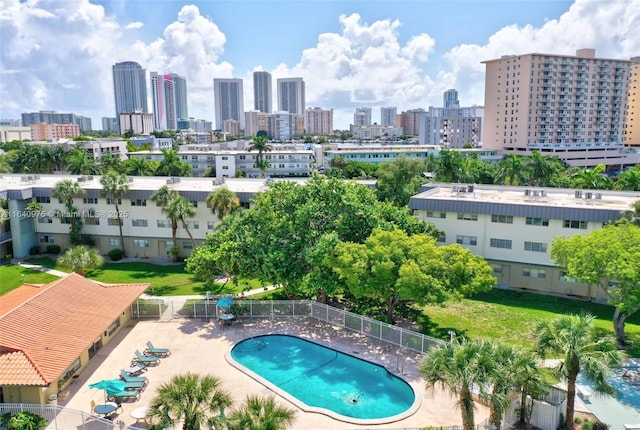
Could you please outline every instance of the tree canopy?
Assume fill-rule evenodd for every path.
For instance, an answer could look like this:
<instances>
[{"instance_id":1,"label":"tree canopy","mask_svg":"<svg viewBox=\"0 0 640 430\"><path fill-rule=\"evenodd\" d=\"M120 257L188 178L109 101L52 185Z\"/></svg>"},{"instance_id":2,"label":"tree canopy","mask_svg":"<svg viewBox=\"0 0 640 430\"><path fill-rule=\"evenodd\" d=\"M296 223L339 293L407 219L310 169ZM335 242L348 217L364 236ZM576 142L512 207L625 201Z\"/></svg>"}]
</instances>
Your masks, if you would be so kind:
<instances>
[{"instance_id":1,"label":"tree canopy","mask_svg":"<svg viewBox=\"0 0 640 430\"><path fill-rule=\"evenodd\" d=\"M282 285L288 294L309 296L317 293L318 288L325 289L336 285L332 283L322 284L311 283L309 279L326 270L322 263L323 254L318 252L318 247L330 243L330 235L335 235L335 240L361 243L368 238L374 228L389 230L399 228L410 234L430 232L429 228L406 209L378 201L375 191L361 185L336 179L325 179L317 176L312 178L304 185L291 181L273 182L268 190L257 195L252 208L237 216L226 217L219 227L208 237L204 245L195 250L187 261L187 270L203 279L210 280L221 270L236 275L258 278L263 281Z\"/></svg>"},{"instance_id":2,"label":"tree canopy","mask_svg":"<svg viewBox=\"0 0 640 430\"><path fill-rule=\"evenodd\" d=\"M624 328L626 319L640 309L640 227L634 225L626 220L613 224L607 225L586 235L575 235L571 237L558 237L553 241L550 254L555 263L565 269L568 276L590 284L599 286L606 294L611 305L615 306L613 322L617 340L620 346L625 346Z\"/></svg>"}]
</instances>

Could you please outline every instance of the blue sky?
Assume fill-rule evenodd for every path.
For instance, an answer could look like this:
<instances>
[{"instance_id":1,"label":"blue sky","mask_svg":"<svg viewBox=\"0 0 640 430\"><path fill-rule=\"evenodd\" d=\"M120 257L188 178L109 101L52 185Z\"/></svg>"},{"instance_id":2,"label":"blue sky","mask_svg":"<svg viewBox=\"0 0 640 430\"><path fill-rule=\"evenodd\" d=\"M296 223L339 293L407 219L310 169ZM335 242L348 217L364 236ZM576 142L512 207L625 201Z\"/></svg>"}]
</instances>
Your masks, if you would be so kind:
<instances>
[{"instance_id":1,"label":"blue sky","mask_svg":"<svg viewBox=\"0 0 640 430\"><path fill-rule=\"evenodd\" d=\"M271 72L274 77L303 76L307 87L307 105L335 109L334 128L348 128L355 107L372 106L376 122L379 106L396 105L399 110L442 105L442 92L455 87L464 106L484 104L484 61L504 55L540 52L573 55L578 48L595 48L597 57L626 58L640 54L640 0L454 1L415 0L411 1L256 1L76 0L0 0L0 117L17 119L21 112L50 109L90 116L96 129L102 116L114 116L111 64L134 59L149 71L180 73L187 77L190 116L213 120L213 77L244 77L245 110L253 109L251 74L257 67Z\"/></svg>"}]
</instances>

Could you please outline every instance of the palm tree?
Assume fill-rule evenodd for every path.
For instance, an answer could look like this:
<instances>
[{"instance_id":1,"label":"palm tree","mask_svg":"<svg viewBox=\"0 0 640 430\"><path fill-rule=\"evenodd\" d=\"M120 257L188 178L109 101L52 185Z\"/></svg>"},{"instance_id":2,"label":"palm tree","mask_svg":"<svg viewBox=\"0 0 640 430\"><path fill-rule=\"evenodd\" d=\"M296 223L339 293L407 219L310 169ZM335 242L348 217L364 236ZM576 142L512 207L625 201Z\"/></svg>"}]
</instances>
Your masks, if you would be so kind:
<instances>
[{"instance_id":1,"label":"palm tree","mask_svg":"<svg viewBox=\"0 0 640 430\"><path fill-rule=\"evenodd\" d=\"M172 220L180 221L181 225L185 229L192 242L194 250L196 246L195 241L187 225L186 218L193 217L197 212L192 203L187 199L181 196L178 196L171 199L163 209L162 211ZM175 242L173 246L176 246Z\"/></svg>"},{"instance_id":2,"label":"palm tree","mask_svg":"<svg viewBox=\"0 0 640 430\"><path fill-rule=\"evenodd\" d=\"M56 145L51 152L51 158L54 170L58 171L62 171L66 170L67 164L67 159L69 152L61 145Z\"/></svg>"},{"instance_id":3,"label":"palm tree","mask_svg":"<svg viewBox=\"0 0 640 430\"><path fill-rule=\"evenodd\" d=\"M550 321L542 321L536 325L535 332L537 339L537 352L543 359L547 353L562 357L560 364L552 369L555 375L567 381L567 403L565 417L565 425L567 430L572 430L574 426L574 420L576 385L576 380L579 373L583 371L587 378L595 383L596 391L608 394L613 394L615 390L607 381L611 368L620 366L621 359L614 340L597 334L593 324L594 316L586 314L561 316Z\"/></svg>"},{"instance_id":4,"label":"palm tree","mask_svg":"<svg viewBox=\"0 0 640 430\"><path fill-rule=\"evenodd\" d=\"M33 220L36 245L38 245L38 239L37 230L38 218L39 218L43 208L39 203L35 202L31 202L25 207L25 211L29 213L29 215Z\"/></svg>"},{"instance_id":5,"label":"palm tree","mask_svg":"<svg viewBox=\"0 0 640 430\"><path fill-rule=\"evenodd\" d=\"M238 197L235 193L225 186L226 187L221 187L213 191L207 196L206 201L211 207L213 213L217 213L219 219L222 220L227 215L231 213L239 207L240 207L240 201Z\"/></svg>"},{"instance_id":6,"label":"palm tree","mask_svg":"<svg viewBox=\"0 0 640 430\"><path fill-rule=\"evenodd\" d=\"M631 223L637 226L640 226L640 200L637 200L632 206L632 210L625 211L623 215L624 215L624 218L628 219Z\"/></svg>"},{"instance_id":7,"label":"palm tree","mask_svg":"<svg viewBox=\"0 0 640 430\"><path fill-rule=\"evenodd\" d=\"M5 207L7 203L6 199L0 196L0 226L6 222L9 218L9 213L7 209Z\"/></svg>"},{"instance_id":8,"label":"palm tree","mask_svg":"<svg viewBox=\"0 0 640 430\"><path fill-rule=\"evenodd\" d=\"M58 264L63 267L84 277L86 270L90 270L98 268L104 264L104 260L97 249L89 247L85 245L81 245L68 249L62 256L58 258Z\"/></svg>"},{"instance_id":9,"label":"palm tree","mask_svg":"<svg viewBox=\"0 0 640 430\"><path fill-rule=\"evenodd\" d=\"M52 196L61 200L65 206L65 212L60 211L56 211L56 217L63 219L69 219L70 223L70 228L69 232L70 236L70 241L72 244L76 244L80 243L80 235L82 228L82 221L79 216L78 209L74 204L74 197L83 197L86 193L79 183L68 179L57 182L52 191Z\"/></svg>"},{"instance_id":10,"label":"palm tree","mask_svg":"<svg viewBox=\"0 0 640 430\"><path fill-rule=\"evenodd\" d=\"M630 191L640 191L640 166L634 166L636 167L627 170L619 174L615 183L614 188L616 189Z\"/></svg>"},{"instance_id":11,"label":"palm tree","mask_svg":"<svg viewBox=\"0 0 640 430\"><path fill-rule=\"evenodd\" d=\"M120 173L124 173L124 166L122 161L119 155L115 155L109 152L101 157L99 166L98 166L102 174L105 174L106 172L113 171Z\"/></svg>"},{"instance_id":12,"label":"palm tree","mask_svg":"<svg viewBox=\"0 0 640 430\"><path fill-rule=\"evenodd\" d=\"M123 163L125 171L128 175L137 176L152 176L157 168L148 160L144 158L140 157L131 157Z\"/></svg>"},{"instance_id":13,"label":"palm tree","mask_svg":"<svg viewBox=\"0 0 640 430\"><path fill-rule=\"evenodd\" d=\"M102 176L100 180L102 187L101 194L106 197L111 198L115 207L115 214L118 221L121 248L123 256L126 256L123 237L122 224L119 208L119 201L121 197L129 191L128 179L126 175L117 173L114 171L109 171Z\"/></svg>"},{"instance_id":14,"label":"palm tree","mask_svg":"<svg viewBox=\"0 0 640 430\"><path fill-rule=\"evenodd\" d=\"M164 214L169 215L166 211L166 207L170 201L179 196L178 192L170 189L165 185L164 185L151 195L150 199L157 204L157 206L161 207ZM177 246L177 234L178 220L173 218L169 217L171 223L172 235L172 241L173 245L171 253L174 259L177 259L177 252L174 251L178 249Z\"/></svg>"},{"instance_id":15,"label":"palm tree","mask_svg":"<svg viewBox=\"0 0 640 430\"><path fill-rule=\"evenodd\" d=\"M526 424L530 429L530 422L533 410L534 400L542 399L548 391L549 384L545 380L536 355L530 351L519 351L513 364L514 386L518 388L520 392L520 401L518 407L519 417L519 421Z\"/></svg>"},{"instance_id":16,"label":"palm tree","mask_svg":"<svg viewBox=\"0 0 640 430\"><path fill-rule=\"evenodd\" d=\"M278 405L274 397L270 395L267 399L256 396L248 396L242 406L231 413L226 421L229 430L279 430L289 428L293 423L295 416L295 410L282 406Z\"/></svg>"},{"instance_id":17,"label":"palm tree","mask_svg":"<svg viewBox=\"0 0 640 430\"><path fill-rule=\"evenodd\" d=\"M523 162L529 185L542 186L550 186L553 175L556 173L557 159L541 155L540 151L534 150L530 156L525 158Z\"/></svg>"},{"instance_id":18,"label":"palm tree","mask_svg":"<svg viewBox=\"0 0 640 430\"><path fill-rule=\"evenodd\" d=\"M460 343L454 342L447 343L431 348L420 363L419 369L426 381L428 387L434 387L439 385L458 397L457 406L460 408L464 430L475 430L474 413L474 405L471 388L477 386L484 390L488 370L491 365L490 354L487 353L488 346L485 342L476 340L464 340Z\"/></svg>"},{"instance_id":19,"label":"palm tree","mask_svg":"<svg viewBox=\"0 0 640 430\"><path fill-rule=\"evenodd\" d=\"M263 159L263 153L271 151L272 147L268 144L268 140L266 136L259 135L261 136L253 136L248 147L248 151L258 151L256 162L256 166L260 169L261 174L260 176L264 179L266 170L269 166L269 162Z\"/></svg>"},{"instance_id":20,"label":"palm tree","mask_svg":"<svg viewBox=\"0 0 640 430\"><path fill-rule=\"evenodd\" d=\"M460 182L462 166L462 156L460 151L442 150L437 159L437 163L435 167L436 179L443 182Z\"/></svg>"},{"instance_id":21,"label":"palm tree","mask_svg":"<svg viewBox=\"0 0 640 430\"><path fill-rule=\"evenodd\" d=\"M597 189L609 189L611 185L611 180L605 173L605 166L601 164L591 168L583 169L579 170L571 176L571 181L574 188Z\"/></svg>"},{"instance_id":22,"label":"palm tree","mask_svg":"<svg viewBox=\"0 0 640 430\"><path fill-rule=\"evenodd\" d=\"M500 183L508 185L519 185L525 183L525 179L523 165L523 158L512 153L504 157L498 164L498 175L496 179L496 183Z\"/></svg>"},{"instance_id":23,"label":"palm tree","mask_svg":"<svg viewBox=\"0 0 640 430\"><path fill-rule=\"evenodd\" d=\"M191 373L174 375L171 380L161 385L156 396L150 403L149 416L160 421L160 425L175 425L182 420L182 430L200 430L209 420L213 416L221 413L232 403L230 394L220 387L220 380L214 376L208 375L203 376Z\"/></svg>"},{"instance_id":24,"label":"palm tree","mask_svg":"<svg viewBox=\"0 0 640 430\"><path fill-rule=\"evenodd\" d=\"M187 163L181 161L178 156L177 152L171 149L162 149L161 151L164 156L157 169L155 174L159 176L172 176L177 177L190 175L191 170L191 166Z\"/></svg>"},{"instance_id":25,"label":"palm tree","mask_svg":"<svg viewBox=\"0 0 640 430\"><path fill-rule=\"evenodd\" d=\"M88 175L97 174L99 170L98 166L93 158L88 155L87 151L77 148L72 150L67 159L68 165L68 169L71 174L82 175Z\"/></svg>"}]
</instances>

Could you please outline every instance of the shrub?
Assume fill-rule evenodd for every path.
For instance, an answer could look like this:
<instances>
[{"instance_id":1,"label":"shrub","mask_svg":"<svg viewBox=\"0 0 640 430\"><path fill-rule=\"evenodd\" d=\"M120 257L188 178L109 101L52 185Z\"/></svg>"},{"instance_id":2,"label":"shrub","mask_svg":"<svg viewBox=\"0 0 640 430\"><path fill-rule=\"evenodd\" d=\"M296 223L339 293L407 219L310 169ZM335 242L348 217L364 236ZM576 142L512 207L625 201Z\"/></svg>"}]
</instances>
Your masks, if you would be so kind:
<instances>
[{"instance_id":1,"label":"shrub","mask_svg":"<svg viewBox=\"0 0 640 430\"><path fill-rule=\"evenodd\" d=\"M47 423L45 419L39 415L29 412L23 411L10 418L9 423L9 429L16 430L36 430L43 429Z\"/></svg>"},{"instance_id":2,"label":"shrub","mask_svg":"<svg viewBox=\"0 0 640 430\"><path fill-rule=\"evenodd\" d=\"M114 248L107 253L108 257L113 261L118 261L122 259L123 257L123 253L122 249L118 248Z\"/></svg>"},{"instance_id":3,"label":"shrub","mask_svg":"<svg viewBox=\"0 0 640 430\"><path fill-rule=\"evenodd\" d=\"M40 253L40 247L38 246L32 246L29 251L29 255L39 255Z\"/></svg>"},{"instance_id":4,"label":"shrub","mask_svg":"<svg viewBox=\"0 0 640 430\"><path fill-rule=\"evenodd\" d=\"M49 245L48 245L46 249L48 254L59 254L61 249L59 245L51 244Z\"/></svg>"},{"instance_id":5,"label":"shrub","mask_svg":"<svg viewBox=\"0 0 640 430\"><path fill-rule=\"evenodd\" d=\"M10 263L11 262L13 257L12 254L6 254L5 257L6 261Z\"/></svg>"},{"instance_id":6,"label":"shrub","mask_svg":"<svg viewBox=\"0 0 640 430\"><path fill-rule=\"evenodd\" d=\"M582 424L582 430L592 430L592 423L588 420L585 419Z\"/></svg>"},{"instance_id":7,"label":"shrub","mask_svg":"<svg viewBox=\"0 0 640 430\"><path fill-rule=\"evenodd\" d=\"M610 430L610 425L602 422L600 421L595 421L592 426L592 430Z\"/></svg>"}]
</instances>

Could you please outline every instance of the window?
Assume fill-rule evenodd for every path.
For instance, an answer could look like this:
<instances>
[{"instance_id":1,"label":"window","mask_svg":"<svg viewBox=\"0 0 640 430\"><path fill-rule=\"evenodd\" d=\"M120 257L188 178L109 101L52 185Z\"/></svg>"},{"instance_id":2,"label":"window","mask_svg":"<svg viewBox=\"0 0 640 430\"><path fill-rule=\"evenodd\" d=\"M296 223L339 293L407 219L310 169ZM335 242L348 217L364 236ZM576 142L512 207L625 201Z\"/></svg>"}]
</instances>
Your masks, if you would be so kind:
<instances>
[{"instance_id":1,"label":"window","mask_svg":"<svg viewBox=\"0 0 640 430\"><path fill-rule=\"evenodd\" d=\"M109 239L109 245L113 247L120 247L121 245L120 239Z\"/></svg>"},{"instance_id":2,"label":"window","mask_svg":"<svg viewBox=\"0 0 640 430\"><path fill-rule=\"evenodd\" d=\"M581 229L587 229L587 221L568 220L564 220L563 226L564 228Z\"/></svg>"},{"instance_id":3,"label":"window","mask_svg":"<svg viewBox=\"0 0 640 430\"><path fill-rule=\"evenodd\" d=\"M108 218L108 225L111 226L117 226L122 225L122 221L120 219L114 218Z\"/></svg>"},{"instance_id":4,"label":"window","mask_svg":"<svg viewBox=\"0 0 640 430\"><path fill-rule=\"evenodd\" d=\"M38 217L38 223L40 223L51 224L53 220L51 217L47 216L41 216L43 217Z\"/></svg>"},{"instance_id":5,"label":"window","mask_svg":"<svg viewBox=\"0 0 640 430\"><path fill-rule=\"evenodd\" d=\"M87 204L98 204L98 198L93 198L85 197L83 200L84 203Z\"/></svg>"},{"instance_id":6,"label":"window","mask_svg":"<svg viewBox=\"0 0 640 430\"><path fill-rule=\"evenodd\" d=\"M100 219L96 216L89 216L91 217L86 217L84 222L85 222L86 225L99 225L100 223Z\"/></svg>"},{"instance_id":7,"label":"window","mask_svg":"<svg viewBox=\"0 0 640 430\"><path fill-rule=\"evenodd\" d=\"M120 321L119 316L110 326L107 331L107 332L110 337L120 326Z\"/></svg>"},{"instance_id":8,"label":"window","mask_svg":"<svg viewBox=\"0 0 640 430\"><path fill-rule=\"evenodd\" d=\"M112 198L107 198L106 200L107 204L111 205L115 203L113 202L116 201ZM123 203L122 202L121 198L119 198L118 197L117 202L119 205Z\"/></svg>"},{"instance_id":9,"label":"window","mask_svg":"<svg viewBox=\"0 0 640 430\"><path fill-rule=\"evenodd\" d=\"M477 237L475 236L469 236L457 235L456 238L456 243L466 245L470 245L474 246L477 245Z\"/></svg>"},{"instance_id":10,"label":"window","mask_svg":"<svg viewBox=\"0 0 640 430\"><path fill-rule=\"evenodd\" d=\"M191 203L193 206L193 207L197 208L198 206L198 201L191 201Z\"/></svg>"},{"instance_id":11,"label":"window","mask_svg":"<svg viewBox=\"0 0 640 430\"><path fill-rule=\"evenodd\" d=\"M524 268L523 269L523 276L526 277L530 277L543 279L546 278L546 271L545 269L541 269L531 268L526 267Z\"/></svg>"},{"instance_id":12,"label":"window","mask_svg":"<svg viewBox=\"0 0 640 430\"><path fill-rule=\"evenodd\" d=\"M139 248L149 248L150 245L148 240L142 240L136 239L138 240L133 240L133 243L134 247Z\"/></svg>"},{"instance_id":13,"label":"window","mask_svg":"<svg viewBox=\"0 0 640 430\"><path fill-rule=\"evenodd\" d=\"M511 249L512 247L512 242L511 240L490 238L490 247L507 249Z\"/></svg>"},{"instance_id":14,"label":"window","mask_svg":"<svg viewBox=\"0 0 640 430\"><path fill-rule=\"evenodd\" d=\"M215 227L215 223L212 221L208 221L207 224L207 229L209 230L213 230Z\"/></svg>"},{"instance_id":15,"label":"window","mask_svg":"<svg viewBox=\"0 0 640 430\"><path fill-rule=\"evenodd\" d=\"M148 221L145 219L132 219L132 226L135 227L147 227L148 225Z\"/></svg>"},{"instance_id":16,"label":"window","mask_svg":"<svg viewBox=\"0 0 640 430\"><path fill-rule=\"evenodd\" d=\"M184 241L183 244L183 249L193 249L193 243L189 241Z\"/></svg>"},{"instance_id":17,"label":"window","mask_svg":"<svg viewBox=\"0 0 640 430\"><path fill-rule=\"evenodd\" d=\"M559 274L559 280L563 282L574 283L579 283L580 281L574 278L567 276L567 274L565 271L561 271Z\"/></svg>"},{"instance_id":18,"label":"window","mask_svg":"<svg viewBox=\"0 0 640 430\"><path fill-rule=\"evenodd\" d=\"M441 233L437 238L437 243L446 243L446 235L445 233Z\"/></svg>"},{"instance_id":19,"label":"window","mask_svg":"<svg viewBox=\"0 0 640 430\"><path fill-rule=\"evenodd\" d=\"M170 220L157 220L157 227L160 228L169 228L171 227L171 223Z\"/></svg>"},{"instance_id":20,"label":"window","mask_svg":"<svg viewBox=\"0 0 640 430\"><path fill-rule=\"evenodd\" d=\"M444 211L427 211L427 217L430 218L438 218L445 219L446 217L446 212Z\"/></svg>"},{"instance_id":21,"label":"window","mask_svg":"<svg viewBox=\"0 0 640 430\"><path fill-rule=\"evenodd\" d=\"M43 243L55 243L53 236L45 235L40 237L40 242Z\"/></svg>"},{"instance_id":22,"label":"window","mask_svg":"<svg viewBox=\"0 0 640 430\"><path fill-rule=\"evenodd\" d=\"M539 226L549 226L549 219L540 218L528 217L526 219L526 225Z\"/></svg>"},{"instance_id":23,"label":"window","mask_svg":"<svg viewBox=\"0 0 640 430\"><path fill-rule=\"evenodd\" d=\"M186 223L188 228L191 229L199 229L199 222L197 221L187 221Z\"/></svg>"},{"instance_id":24,"label":"window","mask_svg":"<svg viewBox=\"0 0 640 430\"><path fill-rule=\"evenodd\" d=\"M131 200L131 206L146 206L146 200L141 199L137 199L135 200Z\"/></svg>"},{"instance_id":25,"label":"window","mask_svg":"<svg viewBox=\"0 0 640 430\"><path fill-rule=\"evenodd\" d=\"M478 214L476 213L458 213L457 215L457 219L460 220L466 220L477 221L478 219Z\"/></svg>"},{"instance_id":26,"label":"window","mask_svg":"<svg viewBox=\"0 0 640 430\"><path fill-rule=\"evenodd\" d=\"M491 266L493 270L494 275L497 275L502 273L502 267L501 265L493 264Z\"/></svg>"},{"instance_id":27,"label":"window","mask_svg":"<svg viewBox=\"0 0 640 430\"><path fill-rule=\"evenodd\" d=\"M36 203L51 203L50 197L36 197Z\"/></svg>"},{"instance_id":28,"label":"window","mask_svg":"<svg viewBox=\"0 0 640 430\"><path fill-rule=\"evenodd\" d=\"M64 373L58 382L58 386L61 387L70 379L74 376L77 371L81 368L81 363L80 358L77 358L71 365Z\"/></svg>"},{"instance_id":29,"label":"window","mask_svg":"<svg viewBox=\"0 0 640 430\"><path fill-rule=\"evenodd\" d=\"M513 222L513 216L499 215L492 215L491 218L491 222L496 223L503 223L512 224Z\"/></svg>"},{"instance_id":30,"label":"window","mask_svg":"<svg viewBox=\"0 0 640 430\"><path fill-rule=\"evenodd\" d=\"M172 241L166 241L165 244L165 249L169 249L173 248L174 245Z\"/></svg>"},{"instance_id":31,"label":"window","mask_svg":"<svg viewBox=\"0 0 640 430\"><path fill-rule=\"evenodd\" d=\"M60 218L61 225L62 224L71 224L71 217L68 216L64 216Z\"/></svg>"},{"instance_id":32,"label":"window","mask_svg":"<svg viewBox=\"0 0 640 430\"><path fill-rule=\"evenodd\" d=\"M530 242L526 241L525 240L524 246L524 250L526 251L541 252L546 253L547 251L547 243Z\"/></svg>"}]
</instances>

